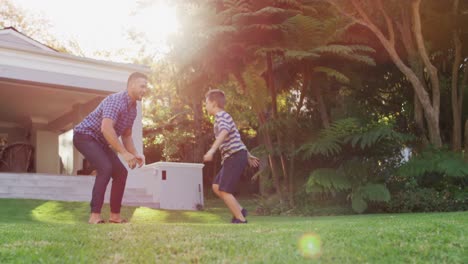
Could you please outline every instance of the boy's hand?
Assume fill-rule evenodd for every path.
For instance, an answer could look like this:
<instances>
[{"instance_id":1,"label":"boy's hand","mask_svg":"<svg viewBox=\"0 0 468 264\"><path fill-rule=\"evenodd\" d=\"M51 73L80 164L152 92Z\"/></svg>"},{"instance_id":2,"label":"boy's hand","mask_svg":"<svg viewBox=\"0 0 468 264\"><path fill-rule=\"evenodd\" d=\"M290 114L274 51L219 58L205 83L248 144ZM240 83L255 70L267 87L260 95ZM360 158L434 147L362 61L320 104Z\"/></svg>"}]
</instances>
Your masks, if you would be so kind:
<instances>
[{"instance_id":1,"label":"boy's hand","mask_svg":"<svg viewBox=\"0 0 468 264\"><path fill-rule=\"evenodd\" d=\"M145 166L145 156L141 154L137 155L136 156L136 161L138 165L138 168L141 168L144 164Z\"/></svg>"},{"instance_id":2,"label":"boy's hand","mask_svg":"<svg viewBox=\"0 0 468 264\"><path fill-rule=\"evenodd\" d=\"M260 164L260 160L256 157L252 155L249 152L248 157L248 162L251 167L255 167L255 168L259 166Z\"/></svg>"},{"instance_id":3,"label":"boy's hand","mask_svg":"<svg viewBox=\"0 0 468 264\"><path fill-rule=\"evenodd\" d=\"M211 149L204 155L203 160L204 162L208 162L213 160L214 151L211 150Z\"/></svg>"}]
</instances>

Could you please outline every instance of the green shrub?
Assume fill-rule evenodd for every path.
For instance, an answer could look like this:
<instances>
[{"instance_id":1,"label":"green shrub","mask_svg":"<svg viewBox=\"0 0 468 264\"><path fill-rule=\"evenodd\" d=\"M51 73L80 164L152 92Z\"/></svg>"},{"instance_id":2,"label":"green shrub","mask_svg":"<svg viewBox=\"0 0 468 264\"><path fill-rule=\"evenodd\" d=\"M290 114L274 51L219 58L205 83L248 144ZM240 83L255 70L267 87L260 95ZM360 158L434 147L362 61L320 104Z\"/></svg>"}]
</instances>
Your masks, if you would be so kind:
<instances>
[{"instance_id":1,"label":"green shrub","mask_svg":"<svg viewBox=\"0 0 468 264\"><path fill-rule=\"evenodd\" d=\"M392 195L392 198L386 207L386 211L395 213L412 212L438 212L457 211L468 210L468 189L460 190L459 192L439 191L429 188L417 188L410 190L402 190Z\"/></svg>"}]
</instances>

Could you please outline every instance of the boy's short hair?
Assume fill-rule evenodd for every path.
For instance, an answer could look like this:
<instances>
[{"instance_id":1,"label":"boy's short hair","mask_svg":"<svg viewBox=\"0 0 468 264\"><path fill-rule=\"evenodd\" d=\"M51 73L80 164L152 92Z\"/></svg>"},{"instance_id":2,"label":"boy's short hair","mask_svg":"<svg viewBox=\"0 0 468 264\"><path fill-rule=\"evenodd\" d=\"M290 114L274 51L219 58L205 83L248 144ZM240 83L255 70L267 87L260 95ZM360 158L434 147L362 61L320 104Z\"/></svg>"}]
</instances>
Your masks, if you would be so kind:
<instances>
[{"instance_id":1,"label":"boy's short hair","mask_svg":"<svg viewBox=\"0 0 468 264\"><path fill-rule=\"evenodd\" d=\"M213 101L217 103L217 106L224 109L224 107L226 103L225 95L224 92L218 89L212 89L214 90L210 90L205 94L205 98L213 102Z\"/></svg>"},{"instance_id":2,"label":"boy's short hair","mask_svg":"<svg viewBox=\"0 0 468 264\"><path fill-rule=\"evenodd\" d=\"M148 80L148 77L144 74L140 72L133 72L129 77L127 82L127 86L133 81L139 78L142 78Z\"/></svg>"}]
</instances>

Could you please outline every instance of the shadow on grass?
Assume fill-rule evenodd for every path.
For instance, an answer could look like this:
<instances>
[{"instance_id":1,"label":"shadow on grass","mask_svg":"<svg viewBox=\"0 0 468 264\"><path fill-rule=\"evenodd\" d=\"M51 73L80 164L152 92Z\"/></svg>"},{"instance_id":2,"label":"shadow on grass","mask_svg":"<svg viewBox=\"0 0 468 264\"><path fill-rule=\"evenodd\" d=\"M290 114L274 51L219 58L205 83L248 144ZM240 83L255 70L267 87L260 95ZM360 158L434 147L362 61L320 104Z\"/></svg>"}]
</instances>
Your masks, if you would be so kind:
<instances>
[{"instance_id":1,"label":"shadow on grass","mask_svg":"<svg viewBox=\"0 0 468 264\"><path fill-rule=\"evenodd\" d=\"M89 215L89 202L73 202L25 199L0 199L0 223L21 223L33 222L65 224L87 223ZM230 219L230 215L228 209L224 207L224 203L217 201L207 201L207 208L201 211L182 211L155 209L144 207L123 206L121 210L122 217L133 223L195 223L199 224L208 223L224 223ZM103 219L109 219L109 204L104 204L102 211Z\"/></svg>"},{"instance_id":2,"label":"shadow on grass","mask_svg":"<svg viewBox=\"0 0 468 264\"><path fill-rule=\"evenodd\" d=\"M215 205L209 202L205 205L211 206L200 211L189 211L173 210L155 209L144 207L138 207L135 211L131 220L131 222L136 223L150 223L188 223L224 223L228 217L228 210L224 208L218 207L218 204Z\"/></svg>"},{"instance_id":3,"label":"shadow on grass","mask_svg":"<svg viewBox=\"0 0 468 264\"><path fill-rule=\"evenodd\" d=\"M222 224L229 223L232 216L223 201L215 198L216 199L206 199L204 209L200 211L182 211L172 210L156 209L141 207L136 208L133 217L130 221L134 223L159 223L176 224L183 223L188 224L192 223L197 224ZM247 208L252 216L255 206L253 200L241 200L241 204Z\"/></svg>"},{"instance_id":4,"label":"shadow on grass","mask_svg":"<svg viewBox=\"0 0 468 264\"><path fill-rule=\"evenodd\" d=\"M22 200L18 199L0 199L0 222L3 223L33 222L35 220L31 212L36 208L39 207L48 201L41 200L30 200L26 199Z\"/></svg>"},{"instance_id":5,"label":"shadow on grass","mask_svg":"<svg viewBox=\"0 0 468 264\"><path fill-rule=\"evenodd\" d=\"M89 202L74 202L56 201L42 200L20 199L0 199L0 222L5 223L33 222L56 223L64 223L68 224L77 223L87 223L90 211ZM124 218L130 219L133 215L136 209L135 207L123 207L121 212ZM102 209L102 214L104 219L108 219L109 215L109 205L105 204Z\"/></svg>"}]
</instances>

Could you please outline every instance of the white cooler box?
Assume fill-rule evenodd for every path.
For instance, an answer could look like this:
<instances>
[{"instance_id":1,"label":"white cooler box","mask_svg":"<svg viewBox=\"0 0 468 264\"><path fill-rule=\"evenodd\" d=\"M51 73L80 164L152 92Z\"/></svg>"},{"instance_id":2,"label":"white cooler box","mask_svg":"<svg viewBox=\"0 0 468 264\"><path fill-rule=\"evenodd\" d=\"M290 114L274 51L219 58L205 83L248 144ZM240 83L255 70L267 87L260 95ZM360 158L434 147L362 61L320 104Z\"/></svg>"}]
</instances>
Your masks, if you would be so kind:
<instances>
[{"instance_id":1,"label":"white cooler box","mask_svg":"<svg viewBox=\"0 0 468 264\"><path fill-rule=\"evenodd\" d=\"M154 199L159 202L159 206L161 209L184 210L196 210L204 206L203 187L203 175L202 171L204 164L192 163L162 162L157 162L145 166L145 167L154 169L154 173L156 181L156 187L154 190Z\"/></svg>"}]
</instances>

